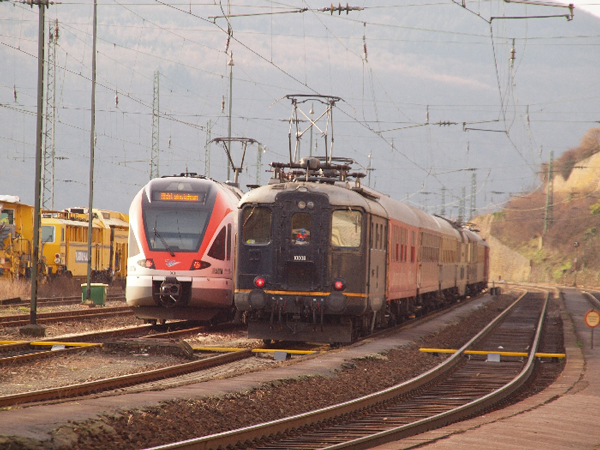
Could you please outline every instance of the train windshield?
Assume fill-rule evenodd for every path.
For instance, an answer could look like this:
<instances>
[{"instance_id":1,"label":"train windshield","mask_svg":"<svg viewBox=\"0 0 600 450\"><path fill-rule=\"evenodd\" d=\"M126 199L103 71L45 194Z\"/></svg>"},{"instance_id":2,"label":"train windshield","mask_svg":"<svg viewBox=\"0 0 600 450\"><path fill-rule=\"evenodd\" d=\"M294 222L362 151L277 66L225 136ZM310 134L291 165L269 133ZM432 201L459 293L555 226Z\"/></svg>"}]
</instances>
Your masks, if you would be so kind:
<instances>
[{"instance_id":1,"label":"train windshield","mask_svg":"<svg viewBox=\"0 0 600 450\"><path fill-rule=\"evenodd\" d=\"M149 249L156 251L183 252L191 252L198 251L206 229L206 226L210 218L210 210L190 209L186 209L171 207L150 208L146 207L144 211L144 223Z\"/></svg>"},{"instance_id":2,"label":"train windshield","mask_svg":"<svg viewBox=\"0 0 600 450\"><path fill-rule=\"evenodd\" d=\"M142 205L144 228L149 249L155 251L168 251L173 257L178 252L197 252L201 246L216 199L217 191L203 180L172 178L168 178L152 180L146 192L148 194L142 196Z\"/></svg>"},{"instance_id":3,"label":"train windshield","mask_svg":"<svg viewBox=\"0 0 600 450\"><path fill-rule=\"evenodd\" d=\"M332 218L332 223L331 244L335 247L348 247L353 248L360 247L361 243L362 225L362 215L360 211L348 210L339 210L333 211Z\"/></svg>"},{"instance_id":4,"label":"train windshield","mask_svg":"<svg viewBox=\"0 0 600 450\"><path fill-rule=\"evenodd\" d=\"M271 225L271 210L266 207L260 207L254 206L252 207L246 207L243 212L242 222L243 230L243 242L248 245L265 245L270 243Z\"/></svg>"}]
</instances>

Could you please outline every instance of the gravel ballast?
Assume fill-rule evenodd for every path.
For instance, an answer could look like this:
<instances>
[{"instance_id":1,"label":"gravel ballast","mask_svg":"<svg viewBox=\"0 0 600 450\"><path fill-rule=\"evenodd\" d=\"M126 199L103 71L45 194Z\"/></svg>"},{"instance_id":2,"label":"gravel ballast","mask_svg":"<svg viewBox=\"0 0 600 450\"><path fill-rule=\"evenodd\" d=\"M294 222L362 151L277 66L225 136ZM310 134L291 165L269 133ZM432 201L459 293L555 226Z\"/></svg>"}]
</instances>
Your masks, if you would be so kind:
<instances>
[{"instance_id":1,"label":"gravel ballast","mask_svg":"<svg viewBox=\"0 0 600 450\"><path fill-rule=\"evenodd\" d=\"M458 322L416 343L348 362L333 376L311 376L270 382L250 391L198 399L174 399L151 408L127 410L120 414L104 416L98 419L69 424L54 431L52 440L41 442L30 440L4 438L10 449L96 450L121 449L140 449L238 428L281 418L353 399L394 385L407 380L440 363L444 357L419 352L418 347L458 348L474 335L487 323L514 300L514 296L502 295L491 300L483 307L473 311ZM0 437L0 448L3 443Z\"/></svg>"}]
</instances>

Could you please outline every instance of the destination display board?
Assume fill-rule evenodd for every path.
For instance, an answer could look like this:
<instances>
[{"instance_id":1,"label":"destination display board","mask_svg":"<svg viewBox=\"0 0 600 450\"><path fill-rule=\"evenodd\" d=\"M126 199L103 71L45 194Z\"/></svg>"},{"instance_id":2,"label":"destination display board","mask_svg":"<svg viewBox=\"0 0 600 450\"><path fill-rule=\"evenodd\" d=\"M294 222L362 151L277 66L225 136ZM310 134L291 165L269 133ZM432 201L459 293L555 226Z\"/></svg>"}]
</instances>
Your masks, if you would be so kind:
<instances>
[{"instance_id":1,"label":"destination display board","mask_svg":"<svg viewBox=\"0 0 600 450\"><path fill-rule=\"evenodd\" d=\"M199 202L204 200L204 195L199 195L198 193L188 192L167 192L162 191L154 193L154 199L162 201L187 202Z\"/></svg>"}]
</instances>

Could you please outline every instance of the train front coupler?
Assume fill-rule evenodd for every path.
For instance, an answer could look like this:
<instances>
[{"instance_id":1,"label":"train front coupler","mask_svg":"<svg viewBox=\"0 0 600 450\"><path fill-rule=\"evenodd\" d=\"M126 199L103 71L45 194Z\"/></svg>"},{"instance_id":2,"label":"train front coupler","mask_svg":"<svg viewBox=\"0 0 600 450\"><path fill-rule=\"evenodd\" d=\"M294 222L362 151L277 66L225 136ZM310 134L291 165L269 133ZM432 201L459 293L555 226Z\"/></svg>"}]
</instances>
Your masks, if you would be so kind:
<instances>
[{"instance_id":1,"label":"train front coupler","mask_svg":"<svg viewBox=\"0 0 600 450\"><path fill-rule=\"evenodd\" d=\"M175 305L181 300L182 287L181 283L174 277L167 277L160 285L159 295L160 303L167 308Z\"/></svg>"}]
</instances>

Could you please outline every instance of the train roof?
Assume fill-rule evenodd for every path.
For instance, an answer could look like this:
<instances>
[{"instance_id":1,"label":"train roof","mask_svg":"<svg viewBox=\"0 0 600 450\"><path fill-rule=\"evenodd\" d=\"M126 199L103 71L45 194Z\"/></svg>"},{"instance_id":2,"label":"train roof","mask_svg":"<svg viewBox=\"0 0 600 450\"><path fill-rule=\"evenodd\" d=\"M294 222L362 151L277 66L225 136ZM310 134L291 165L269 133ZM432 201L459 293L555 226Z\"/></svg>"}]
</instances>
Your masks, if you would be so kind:
<instances>
[{"instance_id":1,"label":"train roof","mask_svg":"<svg viewBox=\"0 0 600 450\"><path fill-rule=\"evenodd\" d=\"M461 231L466 237L470 242L475 242L480 245L489 246L483 237L471 230L463 227Z\"/></svg>"},{"instance_id":2,"label":"train roof","mask_svg":"<svg viewBox=\"0 0 600 450\"><path fill-rule=\"evenodd\" d=\"M219 189L236 197L237 201L241 198L243 194L241 190L236 186L221 182L205 176L192 173L181 173L181 174L152 179L139 191L145 191L147 197L151 202L151 196L150 192L154 190L169 189L176 180L179 183L189 183L174 190L188 191L186 192L194 191L193 187L209 185L211 186L215 186Z\"/></svg>"},{"instance_id":3,"label":"train roof","mask_svg":"<svg viewBox=\"0 0 600 450\"><path fill-rule=\"evenodd\" d=\"M18 196L8 195L0 195L0 202L5 203L20 203L20 199Z\"/></svg>"},{"instance_id":4,"label":"train roof","mask_svg":"<svg viewBox=\"0 0 600 450\"><path fill-rule=\"evenodd\" d=\"M94 215L93 219L101 222L106 227L116 227L127 228L129 225L129 219L127 214L122 212L109 210L92 208L93 215ZM47 212L55 218L61 218L68 221L82 221L83 223L87 223L89 216L89 208L85 207L72 207L62 211L53 211ZM64 215L67 217L60 217Z\"/></svg>"},{"instance_id":5,"label":"train roof","mask_svg":"<svg viewBox=\"0 0 600 450\"><path fill-rule=\"evenodd\" d=\"M273 176L267 185L251 190L242 197L239 203L240 208L245 204L252 204L261 203L265 204L274 203L278 194L287 191L301 191L327 194L331 206L351 207L359 207L370 213L398 221L413 227L438 233L463 241L472 240L469 235L462 234L458 226L442 217L432 215L367 187L361 185L360 180L366 174L351 171L355 161L349 158L329 158L316 156L304 158L298 162L283 163L275 162L270 164L274 171ZM351 183L348 178L355 178L355 182Z\"/></svg>"},{"instance_id":6,"label":"train roof","mask_svg":"<svg viewBox=\"0 0 600 450\"><path fill-rule=\"evenodd\" d=\"M355 187L353 183L337 181L333 184L297 181L274 183L251 190L243 196L239 203L240 208L245 204L260 203L273 203L280 192L304 190L308 192L322 193L328 196L330 204L334 206L353 206L363 208L365 211L400 221L416 228L426 229L460 239L460 233L451 223L442 218L436 217L402 202L391 198L367 187Z\"/></svg>"},{"instance_id":7,"label":"train roof","mask_svg":"<svg viewBox=\"0 0 600 450\"><path fill-rule=\"evenodd\" d=\"M336 206L353 206L362 208L366 211L381 215L387 215L384 209L379 203L368 198L362 192L352 189L353 183L338 181L334 184L296 181L271 184L254 189L246 193L241 199L239 203L240 207L247 203L273 203L277 195L282 192L301 191L312 193L318 193L327 195L331 205ZM381 195L372 191L371 191L373 195Z\"/></svg>"},{"instance_id":8,"label":"train roof","mask_svg":"<svg viewBox=\"0 0 600 450\"><path fill-rule=\"evenodd\" d=\"M65 219L53 217L43 217L42 215L41 221L42 225L53 225L60 224L79 227L83 227L88 228L88 222L79 220ZM93 223L93 228L103 228L97 223Z\"/></svg>"}]
</instances>

